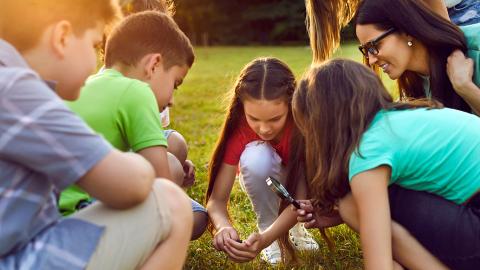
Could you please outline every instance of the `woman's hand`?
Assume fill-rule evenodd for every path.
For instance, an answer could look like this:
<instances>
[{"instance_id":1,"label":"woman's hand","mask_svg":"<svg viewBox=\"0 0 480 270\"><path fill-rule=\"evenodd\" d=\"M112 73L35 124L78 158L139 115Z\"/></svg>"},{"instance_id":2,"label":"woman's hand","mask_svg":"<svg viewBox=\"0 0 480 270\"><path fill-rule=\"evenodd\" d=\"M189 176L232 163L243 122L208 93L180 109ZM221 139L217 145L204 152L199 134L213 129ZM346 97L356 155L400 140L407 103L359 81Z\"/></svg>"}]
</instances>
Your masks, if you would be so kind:
<instances>
[{"instance_id":1,"label":"woman's hand","mask_svg":"<svg viewBox=\"0 0 480 270\"><path fill-rule=\"evenodd\" d=\"M462 51L456 50L447 58L447 73L450 80L455 91L461 96L465 95L465 91L468 91L471 87L474 70L474 61L464 55Z\"/></svg>"},{"instance_id":2,"label":"woman's hand","mask_svg":"<svg viewBox=\"0 0 480 270\"><path fill-rule=\"evenodd\" d=\"M224 251L227 252L226 248L226 244L228 240L231 240L235 242L240 240L240 239L236 230L232 227L221 227L216 233L213 238L213 244L216 250L220 251Z\"/></svg>"},{"instance_id":3,"label":"woman's hand","mask_svg":"<svg viewBox=\"0 0 480 270\"><path fill-rule=\"evenodd\" d=\"M247 262L253 260L261 251L264 247L264 242L262 234L258 233L252 233L248 238L248 239L240 243L231 239L227 239L226 251L231 260L240 263Z\"/></svg>"},{"instance_id":4,"label":"woman's hand","mask_svg":"<svg viewBox=\"0 0 480 270\"><path fill-rule=\"evenodd\" d=\"M343 221L340 216L338 211L334 211L331 215L321 215L316 212L313 205L310 200L299 200L298 202L300 203L301 209L296 209L297 217L297 221L304 223L305 227L308 229L313 228L317 228L321 229L336 226L343 223Z\"/></svg>"}]
</instances>

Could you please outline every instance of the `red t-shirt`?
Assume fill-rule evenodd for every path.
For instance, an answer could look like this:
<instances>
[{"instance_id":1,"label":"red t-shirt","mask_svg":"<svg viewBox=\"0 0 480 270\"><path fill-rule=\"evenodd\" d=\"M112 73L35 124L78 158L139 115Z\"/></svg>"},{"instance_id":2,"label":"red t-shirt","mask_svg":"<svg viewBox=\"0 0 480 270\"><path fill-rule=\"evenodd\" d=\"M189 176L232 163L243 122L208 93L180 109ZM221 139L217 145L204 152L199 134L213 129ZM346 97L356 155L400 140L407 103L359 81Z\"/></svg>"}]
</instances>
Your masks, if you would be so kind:
<instances>
[{"instance_id":1,"label":"red t-shirt","mask_svg":"<svg viewBox=\"0 0 480 270\"><path fill-rule=\"evenodd\" d=\"M224 157L222 161L230 165L238 165L240 157L244 150L247 144L253 141L263 140L250 128L245 118L243 118L240 123L239 127L234 131L232 135L228 140L226 146L226 151ZM273 144L272 142L268 142L276 151L282 159L282 164L287 165L289 156L289 146L292 130L293 125L292 120L287 120L286 126L281 138L277 144Z\"/></svg>"}]
</instances>

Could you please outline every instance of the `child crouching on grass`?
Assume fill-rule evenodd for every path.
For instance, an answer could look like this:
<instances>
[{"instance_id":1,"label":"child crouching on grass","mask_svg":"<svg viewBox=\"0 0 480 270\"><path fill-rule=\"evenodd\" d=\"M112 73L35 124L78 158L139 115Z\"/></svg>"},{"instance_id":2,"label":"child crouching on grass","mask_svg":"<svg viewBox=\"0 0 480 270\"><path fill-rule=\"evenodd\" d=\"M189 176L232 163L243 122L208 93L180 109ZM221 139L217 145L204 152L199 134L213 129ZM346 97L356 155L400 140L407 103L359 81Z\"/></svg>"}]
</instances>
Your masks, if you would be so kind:
<instances>
[{"instance_id":1,"label":"child crouching on grass","mask_svg":"<svg viewBox=\"0 0 480 270\"><path fill-rule=\"evenodd\" d=\"M297 182L302 182L302 162L300 158L304 155L303 141L291 116L291 100L296 84L294 75L287 65L275 58L258 58L246 65L239 76L231 92L231 100L222 130L209 166L209 184L207 194L207 207L214 236L213 245L218 250L226 252L231 259L238 262L250 261L261 251L263 260L273 265L281 261L281 253L277 238L290 229L289 240L297 250L316 250L320 247L303 226L296 225L295 213L288 208L279 215L280 200L268 187L265 180L270 176L275 177L296 192ZM257 218L257 224L260 234L254 234L245 241L245 245L237 242L240 238L228 215L227 206L238 168L240 169L242 186L250 199ZM305 190L298 190L294 196L302 197Z\"/></svg>"},{"instance_id":2,"label":"child crouching on grass","mask_svg":"<svg viewBox=\"0 0 480 270\"><path fill-rule=\"evenodd\" d=\"M26 1L5 0L2 4L0 30L0 253L0 269L181 269L184 262L192 228L192 217L188 198L180 188L166 180L156 180L153 168L142 156L132 153L123 153L113 149L108 142L91 131L84 122L68 109L61 99L75 100L86 77L94 71L96 64L96 55L94 47L101 43L104 26L114 18L118 7L109 0L37 0ZM72 184L76 184L97 198L98 202L68 218L60 218L56 201L57 193Z\"/></svg>"},{"instance_id":3,"label":"child crouching on grass","mask_svg":"<svg viewBox=\"0 0 480 270\"><path fill-rule=\"evenodd\" d=\"M180 86L194 60L193 49L190 42L170 16L156 11L145 11L127 17L113 31L107 40L105 55L105 70L89 78L86 83L78 100L68 105L79 115L97 132L101 134L117 149L123 151L131 150L145 157L154 166L157 176L173 180L179 186L186 187L192 184L193 172L193 163L186 170L186 175L181 162L185 163L186 153L181 161L167 151L167 140L164 135L159 112L173 103L173 91ZM206 210L198 203L192 200L192 206L194 214L194 227L192 239L197 239L205 231L207 223ZM62 194L60 201L60 209L64 205L66 196L72 196L72 192L82 195L86 194L77 187L71 187L77 190Z\"/></svg>"},{"instance_id":4,"label":"child crouching on grass","mask_svg":"<svg viewBox=\"0 0 480 270\"><path fill-rule=\"evenodd\" d=\"M394 102L378 77L372 71L358 63L348 60L335 59L311 69L300 83L293 99L294 118L306 140L307 177L312 198L317 209L310 208L310 214L331 212L339 205L341 216L346 223L360 234L366 269L388 269L405 267L409 269L446 269L436 258L451 269L477 269L480 264L480 128L480 119L474 115L443 107L438 102L431 100L420 100L405 102Z\"/></svg>"}]
</instances>

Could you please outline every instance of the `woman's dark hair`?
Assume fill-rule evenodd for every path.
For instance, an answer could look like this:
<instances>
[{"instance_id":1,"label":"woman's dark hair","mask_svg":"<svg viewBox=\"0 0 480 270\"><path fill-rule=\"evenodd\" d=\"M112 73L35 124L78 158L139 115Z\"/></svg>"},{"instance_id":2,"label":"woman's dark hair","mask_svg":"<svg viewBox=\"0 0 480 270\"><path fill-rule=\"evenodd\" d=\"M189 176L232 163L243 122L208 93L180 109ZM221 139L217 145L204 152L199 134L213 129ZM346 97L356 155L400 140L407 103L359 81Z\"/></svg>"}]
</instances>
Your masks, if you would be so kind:
<instances>
[{"instance_id":1,"label":"woman's dark hair","mask_svg":"<svg viewBox=\"0 0 480 270\"><path fill-rule=\"evenodd\" d=\"M362 25L373 24L378 30L386 30L392 28L396 28L399 32L407 34L413 37L424 45L428 51L429 58L428 63L430 74L430 89L432 97L438 100L448 107L468 112L472 112L467 103L455 92L446 72L446 64L448 56L455 50L458 49L466 53L467 48L465 39L463 34L459 28L439 15L435 13L421 1L411 0L362 0L355 16L355 21L357 25ZM412 98L422 98L426 96L423 84L423 79L416 73L412 71L405 71L398 80L398 85L401 99Z\"/></svg>"}]
</instances>

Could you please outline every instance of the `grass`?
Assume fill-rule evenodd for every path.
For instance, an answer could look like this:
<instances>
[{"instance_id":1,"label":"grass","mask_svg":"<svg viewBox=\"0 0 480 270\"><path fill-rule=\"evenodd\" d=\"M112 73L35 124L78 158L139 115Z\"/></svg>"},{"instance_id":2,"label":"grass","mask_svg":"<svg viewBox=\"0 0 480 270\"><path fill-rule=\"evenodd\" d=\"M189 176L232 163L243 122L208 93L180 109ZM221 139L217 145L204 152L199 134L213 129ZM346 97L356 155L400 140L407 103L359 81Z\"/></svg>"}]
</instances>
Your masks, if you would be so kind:
<instances>
[{"instance_id":1,"label":"grass","mask_svg":"<svg viewBox=\"0 0 480 270\"><path fill-rule=\"evenodd\" d=\"M196 48L197 59L184 83L175 94L175 105L171 111L172 127L182 133L188 141L190 147L189 158L197 165L197 178L195 186L188 190L189 196L203 203L207 185L207 165L223 121L225 104L224 99L225 93L231 88L236 77L244 65L256 57L265 56L272 56L277 57L287 63L299 79L311 63L311 50L306 46L304 47L228 47ZM283 265L273 268L261 261L258 257L251 262L243 264L237 264L228 260L224 254L215 250L211 243L212 237L208 231L201 238L191 243L185 269L357 269L362 269L361 253L358 236L343 225L329 230L336 243L336 254L330 253L327 247L316 230L311 230L321 248L318 252L307 254L301 254L301 262L296 265ZM256 230L255 216L247 197L240 189L236 182L230 198L230 213L234 221L234 225L243 240L252 232ZM338 51L336 56L353 59L361 62L360 54L353 44L346 44ZM391 86L391 81L386 84Z\"/></svg>"}]
</instances>

